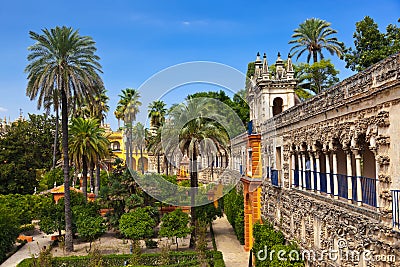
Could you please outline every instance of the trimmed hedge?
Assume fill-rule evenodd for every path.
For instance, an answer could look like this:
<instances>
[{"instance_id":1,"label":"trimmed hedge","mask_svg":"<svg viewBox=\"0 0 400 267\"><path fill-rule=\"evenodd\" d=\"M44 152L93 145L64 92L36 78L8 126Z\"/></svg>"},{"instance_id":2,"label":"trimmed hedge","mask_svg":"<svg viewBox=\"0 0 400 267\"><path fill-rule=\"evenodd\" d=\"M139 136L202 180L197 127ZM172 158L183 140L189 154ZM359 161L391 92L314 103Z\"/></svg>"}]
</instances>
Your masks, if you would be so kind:
<instances>
[{"instance_id":1,"label":"trimmed hedge","mask_svg":"<svg viewBox=\"0 0 400 267\"><path fill-rule=\"evenodd\" d=\"M169 259L173 264L163 266L167 267L190 266L196 267L200 266L198 261L196 252L170 252ZM72 256L68 257L57 257L52 259L52 266L57 267L62 266L81 267L85 267L89 265L90 256ZM130 254L113 254L102 256L104 266L115 267L124 266L124 261L130 262L131 256ZM142 254L138 267L160 266L160 254L153 253L155 254ZM225 267L225 264L223 260L222 253L218 251L207 251L207 256L210 266L219 267ZM29 267L33 266L33 258L23 260L17 267Z\"/></svg>"},{"instance_id":2,"label":"trimmed hedge","mask_svg":"<svg viewBox=\"0 0 400 267\"><path fill-rule=\"evenodd\" d=\"M243 246L244 242L244 202L243 191L238 191L234 187L230 192L223 197L224 211L228 220L232 226L239 241Z\"/></svg>"}]
</instances>

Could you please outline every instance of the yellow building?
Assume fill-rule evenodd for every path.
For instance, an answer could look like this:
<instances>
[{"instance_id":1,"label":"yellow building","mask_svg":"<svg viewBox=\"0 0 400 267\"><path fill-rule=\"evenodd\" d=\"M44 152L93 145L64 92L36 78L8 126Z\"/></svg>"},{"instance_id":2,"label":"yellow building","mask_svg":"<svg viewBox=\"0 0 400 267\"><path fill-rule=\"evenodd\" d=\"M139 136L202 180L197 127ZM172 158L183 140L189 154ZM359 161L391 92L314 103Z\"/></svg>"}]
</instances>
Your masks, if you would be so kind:
<instances>
[{"instance_id":1,"label":"yellow building","mask_svg":"<svg viewBox=\"0 0 400 267\"><path fill-rule=\"evenodd\" d=\"M112 131L108 124L105 126L107 137L110 142L110 147L112 154L113 159L111 163L117 158L121 159L126 164L126 156L127 158L126 152L127 154L124 138L124 134L123 130L116 131ZM142 161L143 163L145 172L149 172L149 156L146 148L144 147L141 155L140 151L133 142L132 146L133 148L131 165L133 170L141 171Z\"/></svg>"}]
</instances>

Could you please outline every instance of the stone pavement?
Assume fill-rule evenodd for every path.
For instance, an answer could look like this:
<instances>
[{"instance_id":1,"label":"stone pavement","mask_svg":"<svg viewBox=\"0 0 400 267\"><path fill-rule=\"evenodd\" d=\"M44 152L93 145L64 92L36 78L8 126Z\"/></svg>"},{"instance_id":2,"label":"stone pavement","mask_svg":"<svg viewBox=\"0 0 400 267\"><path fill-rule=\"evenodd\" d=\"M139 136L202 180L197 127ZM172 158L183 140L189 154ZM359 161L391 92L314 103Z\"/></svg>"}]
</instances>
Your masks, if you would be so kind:
<instances>
[{"instance_id":1,"label":"stone pavement","mask_svg":"<svg viewBox=\"0 0 400 267\"><path fill-rule=\"evenodd\" d=\"M0 267L14 267L25 258L29 258L34 254L38 255L39 252L44 246L49 247L51 242L49 236L48 236L36 229L33 235L33 242L27 243L9 258L2 264L1 263Z\"/></svg>"},{"instance_id":2,"label":"stone pavement","mask_svg":"<svg viewBox=\"0 0 400 267\"><path fill-rule=\"evenodd\" d=\"M229 223L225 215L221 218L217 218L213 223L213 227L217 249L222 252L226 267L248 267L249 252L245 252L244 247L239 243L232 227Z\"/></svg>"}]
</instances>

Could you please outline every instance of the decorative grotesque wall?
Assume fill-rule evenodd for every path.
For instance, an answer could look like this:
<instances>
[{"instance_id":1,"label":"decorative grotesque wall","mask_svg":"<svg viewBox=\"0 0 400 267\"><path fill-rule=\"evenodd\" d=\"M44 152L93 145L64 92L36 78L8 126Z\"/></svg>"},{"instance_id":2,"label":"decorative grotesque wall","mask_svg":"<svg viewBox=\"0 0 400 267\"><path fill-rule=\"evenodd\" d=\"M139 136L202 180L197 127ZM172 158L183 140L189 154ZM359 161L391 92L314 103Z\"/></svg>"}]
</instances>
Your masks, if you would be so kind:
<instances>
[{"instance_id":1,"label":"decorative grotesque wall","mask_svg":"<svg viewBox=\"0 0 400 267\"><path fill-rule=\"evenodd\" d=\"M358 74L347 79L307 101L292 107L288 106L279 114L271 114L261 117L256 115L258 111L265 109L265 103L259 102L253 98L249 99L253 115L252 119L257 120L257 132L261 134L262 168L262 178L261 209L262 217L274 223L277 228L281 229L288 239L297 241L304 252L315 253L313 257L306 257L308 266L400 266L400 260L399 205L398 192L400 185L400 54L396 54ZM255 87L250 94L261 93L263 99L271 95L274 89L264 82L258 77L254 77ZM287 79L281 82L281 86L293 86ZM337 257L326 253L337 251Z\"/></svg>"}]
</instances>

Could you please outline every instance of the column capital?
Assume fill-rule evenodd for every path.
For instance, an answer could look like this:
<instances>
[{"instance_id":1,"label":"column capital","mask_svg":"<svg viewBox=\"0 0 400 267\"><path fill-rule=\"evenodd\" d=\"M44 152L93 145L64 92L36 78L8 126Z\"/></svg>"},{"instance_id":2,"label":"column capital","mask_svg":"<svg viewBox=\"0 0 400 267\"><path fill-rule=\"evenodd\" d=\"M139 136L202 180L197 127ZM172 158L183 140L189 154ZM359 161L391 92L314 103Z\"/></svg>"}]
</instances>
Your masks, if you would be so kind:
<instances>
[{"instance_id":1,"label":"column capital","mask_svg":"<svg viewBox=\"0 0 400 267\"><path fill-rule=\"evenodd\" d=\"M322 149L322 151L325 155L329 155L331 153L331 149L327 149L326 148Z\"/></svg>"}]
</instances>

